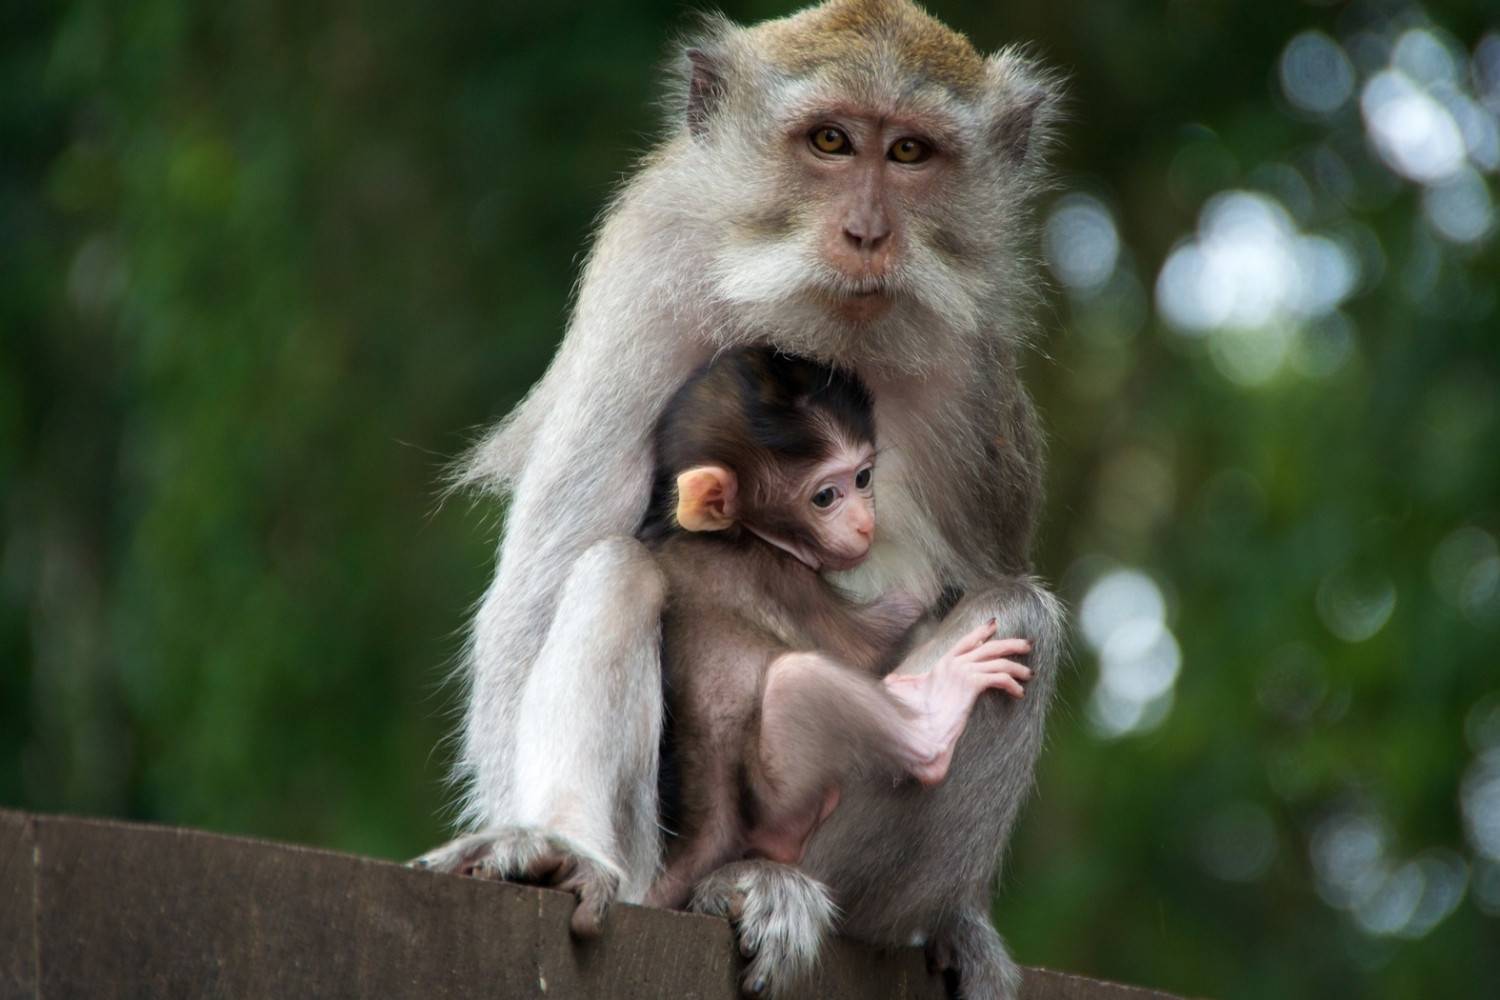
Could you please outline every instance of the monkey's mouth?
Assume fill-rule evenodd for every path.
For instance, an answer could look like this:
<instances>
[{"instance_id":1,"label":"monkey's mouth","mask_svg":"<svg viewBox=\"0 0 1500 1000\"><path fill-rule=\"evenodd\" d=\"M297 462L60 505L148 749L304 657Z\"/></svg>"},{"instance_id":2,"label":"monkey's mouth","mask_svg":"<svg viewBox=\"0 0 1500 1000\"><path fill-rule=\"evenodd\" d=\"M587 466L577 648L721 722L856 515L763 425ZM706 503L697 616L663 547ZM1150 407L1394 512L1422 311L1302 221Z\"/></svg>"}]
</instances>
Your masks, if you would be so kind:
<instances>
[{"instance_id":1,"label":"monkey's mouth","mask_svg":"<svg viewBox=\"0 0 1500 1000\"><path fill-rule=\"evenodd\" d=\"M890 307L894 296L891 287L884 280L866 279L840 288L832 295L832 304L835 311L847 319L855 321L869 321L878 318Z\"/></svg>"},{"instance_id":2,"label":"monkey's mouth","mask_svg":"<svg viewBox=\"0 0 1500 1000\"><path fill-rule=\"evenodd\" d=\"M890 293L890 283L884 275L879 276L866 273L858 276L851 275L846 278L841 289L845 297L856 298L863 298Z\"/></svg>"}]
</instances>

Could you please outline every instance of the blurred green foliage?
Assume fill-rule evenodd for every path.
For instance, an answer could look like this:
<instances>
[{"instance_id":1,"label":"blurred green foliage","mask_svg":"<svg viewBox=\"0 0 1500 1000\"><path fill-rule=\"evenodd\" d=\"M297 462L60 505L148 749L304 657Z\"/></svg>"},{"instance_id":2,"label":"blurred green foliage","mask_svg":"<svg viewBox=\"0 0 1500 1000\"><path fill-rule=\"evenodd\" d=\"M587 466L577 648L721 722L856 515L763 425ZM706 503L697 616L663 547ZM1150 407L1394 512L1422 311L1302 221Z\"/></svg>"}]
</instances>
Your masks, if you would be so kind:
<instances>
[{"instance_id":1,"label":"blurred green foliage","mask_svg":"<svg viewBox=\"0 0 1500 1000\"><path fill-rule=\"evenodd\" d=\"M1500 114L1500 20L1491 2L1321 4L932 2L931 9L987 49L1022 39L1069 74L1074 118L1060 162L1067 191L1050 228L1059 285L1048 337L1028 373L1052 433L1052 491L1039 567L1081 611L1082 629L1032 803L1013 846L995 917L1022 960L1192 993L1230 997L1491 996L1500 967L1500 262L1483 120ZM0 26L0 804L152 819L402 858L444 836L446 750L458 690L443 682L490 567L499 510L436 500L444 464L539 375L558 339L589 224L655 129L656 68L685 14L678 3L477 5L11 1ZM1345 290L1311 311L1288 300L1253 321L1259 258L1213 226L1226 203L1280 240L1326 235L1332 278L1300 259L1276 280ZM1357 88L1332 108L1287 80L1292 38L1337 41ZM1385 119L1369 82L1390 64L1447 104L1390 104L1408 116ZM1163 263L1193 249L1227 250L1229 267L1207 284L1172 286ZM1236 288L1229 321L1173 311L1173 288L1211 313ZM1442 158L1447 113L1462 127L1461 170ZM1092 242L1068 243L1066 204L1083 207ZM726 3L742 22L786 12L782 3Z\"/></svg>"}]
</instances>

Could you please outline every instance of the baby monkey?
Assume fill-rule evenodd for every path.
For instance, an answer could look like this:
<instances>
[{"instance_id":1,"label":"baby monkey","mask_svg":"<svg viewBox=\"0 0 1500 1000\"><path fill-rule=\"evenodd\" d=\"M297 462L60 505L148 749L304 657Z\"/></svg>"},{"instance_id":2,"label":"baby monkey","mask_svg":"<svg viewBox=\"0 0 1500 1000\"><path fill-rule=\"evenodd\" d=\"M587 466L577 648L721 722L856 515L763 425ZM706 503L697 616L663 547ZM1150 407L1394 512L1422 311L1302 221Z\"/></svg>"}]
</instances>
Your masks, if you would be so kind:
<instances>
[{"instance_id":1,"label":"baby monkey","mask_svg":"<svg viewBox=\"0 0 1500 1000\"><path fill-rule=\"evenodd\" d=\"M765 349L742 349L722 354L692 377L669 401L655 429L656 469L650 505L639 536L656 553L669 593L663 617L663 665L668 717L668 760L676 769L677 801L665 819L676 831L647 903L680 908L700 879L729 861L754 855L793 865L800 860L810 835L838 804L841 780L872 769L934 785L942 781L976 698L991 687L1021 698L1030 669L1008 658L1030 651L1025 639L995 639L993 621L965 636L925 674L881 676L895 663L906 633L925 609L901 594L861 605L819 574L856 567L868 556L875 528L875 432L871 399L853 375Z\"/></svg>"}]
</instances>

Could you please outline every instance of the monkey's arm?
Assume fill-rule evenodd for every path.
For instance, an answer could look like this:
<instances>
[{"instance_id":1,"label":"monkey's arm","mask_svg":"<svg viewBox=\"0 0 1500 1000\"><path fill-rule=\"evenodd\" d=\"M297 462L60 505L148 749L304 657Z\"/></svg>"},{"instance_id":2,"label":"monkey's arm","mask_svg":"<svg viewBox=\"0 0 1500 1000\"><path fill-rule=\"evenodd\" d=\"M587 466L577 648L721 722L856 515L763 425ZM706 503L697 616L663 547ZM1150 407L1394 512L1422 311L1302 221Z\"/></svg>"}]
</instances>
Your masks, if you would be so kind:
<instances>
[{"instance_id":1,"label":"monkey's arm","mask_svg":"<svg viewBox=\"0 0 1500 1000\"><path fill-rule=\"evenodd\" d=\"M565 340L539 386L481 454L476 476L509 484L510 500L495 576L475 616L467 655L469 694L456 774L464 788L459 826L476 834L425 856L430 868L460 871L487 857L481 871L504 879L533 868L537 838L516 837L517 831L545 834L546 850L595 859L620 874L620 896L638 901L658 863L655 792L660 703L658 641L660 599L638 580L650 558L632 537L643 515L650 490L649 430L667 395L700 363L707 349L694 338L686 313L652 292L655 271L636 271L628 261L666 258L627 195L599 233ZM619 731L622 722L641 731L621 750L601 737Z\"/></svg>"}]
</instances>

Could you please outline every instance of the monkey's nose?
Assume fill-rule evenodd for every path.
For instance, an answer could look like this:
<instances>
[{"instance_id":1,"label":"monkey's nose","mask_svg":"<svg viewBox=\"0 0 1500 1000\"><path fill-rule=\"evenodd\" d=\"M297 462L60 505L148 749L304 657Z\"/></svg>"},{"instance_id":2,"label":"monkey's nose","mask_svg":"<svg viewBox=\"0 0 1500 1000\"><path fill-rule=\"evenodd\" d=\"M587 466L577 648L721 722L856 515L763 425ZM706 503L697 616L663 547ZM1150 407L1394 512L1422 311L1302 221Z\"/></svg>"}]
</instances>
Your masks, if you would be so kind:
<instances>
[{"instance_id":1,"label":"monkey's nose","mask_svg":"<svg viewBox=\"0 0 1500 1000\"><path fill-rule=\"evenodd\" d=\"M851 248L863 256L871 256L883 250L891 234L891 227L882 220L852 220L843 226L843 236Z\"/></svg>"}]
</instances>

